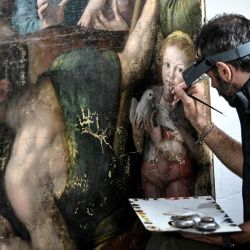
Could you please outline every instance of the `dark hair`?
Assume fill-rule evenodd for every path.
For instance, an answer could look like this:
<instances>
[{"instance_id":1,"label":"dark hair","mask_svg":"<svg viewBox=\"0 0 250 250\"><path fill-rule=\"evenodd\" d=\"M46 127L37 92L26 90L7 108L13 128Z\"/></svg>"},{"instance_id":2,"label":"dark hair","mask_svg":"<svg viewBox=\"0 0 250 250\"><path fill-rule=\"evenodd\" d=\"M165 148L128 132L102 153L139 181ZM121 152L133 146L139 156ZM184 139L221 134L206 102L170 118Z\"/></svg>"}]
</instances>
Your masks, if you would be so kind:
<instances>
[{"instance_id":1,"label":"dark hair","mask_svg":"<svg viewBox=\"0 0 250 250\"><path fill-rule=\"evenodd\" d=\"M222 14L216 16L201 28L200 33L196 36L195 47L196 50L202 58L223 52L236 47L242 44L246 43L250 41L250 21L245 17L241 15L235 14ZM250 72L250 55L228 62L236 68L246 72Z\"/></svg>"}]
</instances>

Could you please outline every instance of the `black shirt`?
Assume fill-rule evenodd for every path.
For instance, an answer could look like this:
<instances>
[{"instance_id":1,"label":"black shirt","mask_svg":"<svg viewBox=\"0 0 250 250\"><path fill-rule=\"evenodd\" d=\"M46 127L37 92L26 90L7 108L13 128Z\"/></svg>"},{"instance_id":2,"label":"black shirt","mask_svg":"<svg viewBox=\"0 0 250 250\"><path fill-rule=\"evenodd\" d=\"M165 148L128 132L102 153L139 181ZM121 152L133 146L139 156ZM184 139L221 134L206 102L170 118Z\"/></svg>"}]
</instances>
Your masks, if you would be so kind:
<instances>
[{"instance_id":1,"label":"black shirt","mask_svg":"<svg viewBox=\"0 0 250 250\"><path fill-rule=\"evenodd\" d=\"M250 79L244 84L243 88L238 91L235 95L230 97L224 96L224 97L228 102L231 106L236 108L240 120L241 128L242 147L243 153L243 175L242 179L243 179L242 193L243 199L244 217L244 221L250 221ZM248 244L240 246L236 249L250 249L249 242Z\"/></svg>"},{"instance_id":2,"label":"black shirt","mask_svg":"<svg viewBox=\"0 0 250 250\"><path fill-rule=\"evenodd\" d=\"M248 81L241 90L238 91L233 98L234 100L229 101L230 105L235 107L237 111L240 120L241 128L242 145L243 155L243 186L242 190L244 210L244 221L250 221L250 81Z\"/></svg>"}]
</instances>

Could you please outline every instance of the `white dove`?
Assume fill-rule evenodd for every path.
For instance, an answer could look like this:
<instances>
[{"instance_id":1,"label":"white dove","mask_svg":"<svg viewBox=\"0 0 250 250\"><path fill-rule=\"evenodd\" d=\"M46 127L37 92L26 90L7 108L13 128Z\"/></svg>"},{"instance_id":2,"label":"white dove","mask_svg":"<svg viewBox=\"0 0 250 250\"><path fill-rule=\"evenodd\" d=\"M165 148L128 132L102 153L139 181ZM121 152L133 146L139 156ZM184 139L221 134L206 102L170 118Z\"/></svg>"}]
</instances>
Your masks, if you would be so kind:
<instances>
[{"instance_id":1,"label":"white dove","mask_svg":"<svg viewBox=\"0 0 250 250\"><path fill-rule=\"evenodd\" d=\"M158 104L155 105L154 98L154 91L151 89L147 89L143 94L139 102L139 104L136 98L132 98L130 109L130 114L129 118L131 123L133 123L134 116L137 115L137 119L138 121L145 120L155 109L156 111L154 118L155 124L159 126L160 126L173 130L173 131L177 129L173 122L169 117L169 113L162 105Z\"/></svg>"},{"instance_id":2,"label":"white dove","mask_svg":"<svg viewBox=\"0 0 250 250\"><path fill-rule=\"evenodd\" d=\"M143 94L139 102L138 102L136 98L133 97L131 103L130 110L130 114L129 118L131 123L133 123L133 118L134 120L135 115L137 115L137 119L138 121L145 120L147 116L151 114L153 111L155 107L154 102L154 93L152 89L147 89Z\"/></svg>"},{"instance_id":3,"label":"white dove","mask_svg":"<svg viewBox=\"0 0 250 250\"><path fill-rule=\"evenodd\" d=\"M170 129L174 131L177 130L177 129L173 122L169 116L169 111L165 109L162 105L158 104L156 106L156 113L154 119L156 124L162 126L162 127Z\"/></svg>"}]
</instances>

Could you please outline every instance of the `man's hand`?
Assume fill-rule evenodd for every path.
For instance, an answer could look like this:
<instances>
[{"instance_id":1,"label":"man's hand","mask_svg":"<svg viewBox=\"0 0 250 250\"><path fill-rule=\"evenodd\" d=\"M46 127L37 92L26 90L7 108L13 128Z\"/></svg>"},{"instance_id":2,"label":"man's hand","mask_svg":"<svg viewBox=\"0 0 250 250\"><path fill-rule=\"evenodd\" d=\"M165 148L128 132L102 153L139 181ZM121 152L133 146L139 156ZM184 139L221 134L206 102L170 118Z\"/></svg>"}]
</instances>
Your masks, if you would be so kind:
<instances>
[{"instance_id":1,"label":"man's hand","mask_svg":"<svg viewBox=\"0 0 250 250\"><path fill-rule=\"evenodd\" d=\"M176 89L174 88L179 88L184 90L188 88L187 87L185 83L186 82L184 82L180 83L178 86L174 87L171 91L171 95L172 94L174 95L174 99L172 103L172 106L175 106L180 100L180 99L176 93Z\"/></svg>"},{"instance_id":2,"label":"man's hand","mask_svg":"<svg viewBox=\"0 0 250 250\"><path fill-rule=\"evenodd\" d=\"M172 90L172 94L176 95L175 96L172 105L174 105L180 100L182 101L184 108L186 118L190 121L194 128L199 132L201 132L208 121L207 112L207 107L201 103L195 100L188 96L189 93L189 95L193 95L198 98L202 100L204 99L205 95L205 85L203 82L199 82L189 88L188 91L185 91L186 87L185 83L182 83L177 86Z\"/></svg>"},{"instance_id":3,"label":"man's hand","mask_svg":"<svg viewBox=\"0 0 250 250\"><path fill-rule=\"evenodd\" d=\"M185 238L186 238L202 242L209 244L217 245L221 246L223 245L223 241L222 236L218 235L204 235L188 233L182 233L181 235Z\"/></svg>"},{"instance_id":4,"label":"man's hand","mask_svg":"<svg viewBox=\"0 0 250 250\"><path fill-rule=\"evenodd\" d=\"M56 5L51 2L51 0L37 0L38 14L39 17L41 21L41 28L43 29L53 25L57 25L63 23L64 17L64 10L65 6L69 0L63 0L58 4L56 4Z\"/></svg>"}]
</instances>

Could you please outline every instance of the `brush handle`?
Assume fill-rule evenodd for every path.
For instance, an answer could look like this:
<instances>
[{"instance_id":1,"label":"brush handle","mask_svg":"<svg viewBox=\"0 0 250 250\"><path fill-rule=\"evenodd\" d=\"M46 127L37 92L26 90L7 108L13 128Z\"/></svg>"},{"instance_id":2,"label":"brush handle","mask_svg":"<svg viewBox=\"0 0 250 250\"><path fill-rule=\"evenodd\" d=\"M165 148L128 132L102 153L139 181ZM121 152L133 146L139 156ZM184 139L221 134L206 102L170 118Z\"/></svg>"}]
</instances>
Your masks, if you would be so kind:
<instances>
[{"instance_id":1,"label":"brush handle","mask_svg":"<svg viewBox=\"0 0 250 250\"><path fill-rule=\"evenodd\" d=\"M217 109L213 107L205 102L204 102L196 97L190 94L187 94L188 96L195 100L200 102L201 103L214 110L223 115L223 113Z\"/></svg>"}]
</instances>

